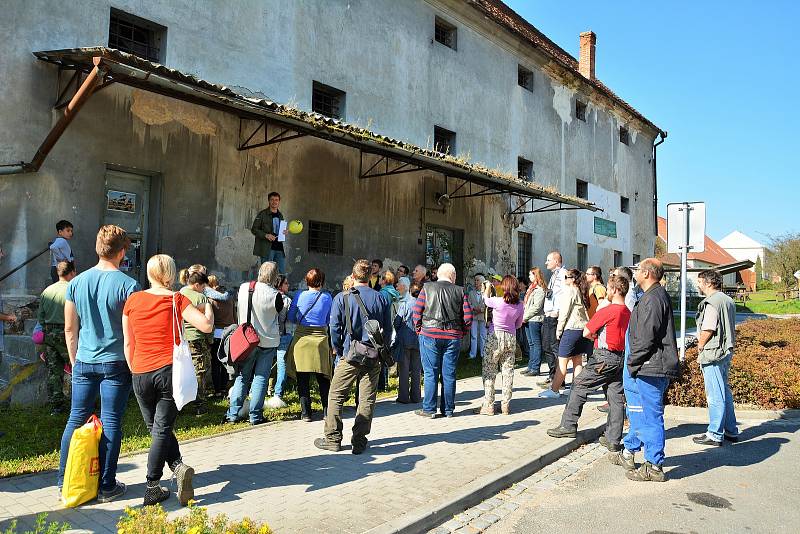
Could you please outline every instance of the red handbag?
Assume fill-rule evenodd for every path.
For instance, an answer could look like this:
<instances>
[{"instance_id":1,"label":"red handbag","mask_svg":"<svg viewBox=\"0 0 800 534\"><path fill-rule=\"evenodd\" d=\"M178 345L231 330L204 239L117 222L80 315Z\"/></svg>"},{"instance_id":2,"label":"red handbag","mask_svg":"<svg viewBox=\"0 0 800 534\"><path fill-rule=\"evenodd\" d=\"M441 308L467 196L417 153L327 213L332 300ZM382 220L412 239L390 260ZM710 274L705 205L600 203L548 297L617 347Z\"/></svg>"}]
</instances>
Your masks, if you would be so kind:
<instances>
[{"instance_id":1,"label":"red handbag","mask_svg":"<svg viewBox=\"0 0 800 534\"><path fill-rule=\"evenodd\" d=\"M240 364L244 363L259 343L260 339L255 329L251 323L252 303L252 299L256 283L254 280L249 283L248 298L248 302L247 321L237 327L231 335L230 340L230 361L234 364Z\"/></svg>"}]
</instances>

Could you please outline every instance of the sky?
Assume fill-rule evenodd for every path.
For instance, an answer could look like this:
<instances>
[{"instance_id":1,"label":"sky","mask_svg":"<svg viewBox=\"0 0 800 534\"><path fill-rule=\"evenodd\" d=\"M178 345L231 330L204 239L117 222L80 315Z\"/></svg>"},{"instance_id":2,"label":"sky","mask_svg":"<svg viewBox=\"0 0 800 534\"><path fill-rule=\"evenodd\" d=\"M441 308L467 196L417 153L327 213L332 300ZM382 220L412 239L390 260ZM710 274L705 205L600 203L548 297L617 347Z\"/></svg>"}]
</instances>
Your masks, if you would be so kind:
<instances>
[{"instance_id":1,"label":"sky","mask_svg":"<svg viewBox=\"0 0 800 534\"><path fill-rule=\"evenodd\" d=\"M766 0L762 2L735 0L674 1L670 2L505 0L508 5L574 57L578 57L579 32L591 30L597 34L596 77L669 135L666 141L658 147L658 177L659 215L666 216L667 202L705 201L707 210L706 233L716 241L736 229L765 244L769 237L800 230L800 132L798 88L800 84L800 42L794 37L800 13L800 2Z\"/></svg>"}]
</instances>

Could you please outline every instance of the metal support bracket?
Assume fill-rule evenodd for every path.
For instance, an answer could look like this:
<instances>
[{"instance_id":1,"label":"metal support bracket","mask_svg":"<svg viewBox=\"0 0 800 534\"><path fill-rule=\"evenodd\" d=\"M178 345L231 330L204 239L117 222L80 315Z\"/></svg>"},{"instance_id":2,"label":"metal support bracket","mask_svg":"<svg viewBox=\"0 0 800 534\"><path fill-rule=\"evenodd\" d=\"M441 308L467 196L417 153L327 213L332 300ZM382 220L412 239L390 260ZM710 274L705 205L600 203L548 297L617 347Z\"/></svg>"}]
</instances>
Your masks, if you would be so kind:
<instances>
[{"instance_id":1,"label":"metal support bracket","mask_svg":"<svg viewBox=\"0 0 800 534\"><path fill-rule=\"evenodd\" d=\"M426 167L416 164L394 160L398 165L390 165L390 157L360 150L359 178L364 179L395 175L426 170ZM365 154L379 157L366 171L364 171L365 163Z\"/></svg>"},{"instance_id":2,"label":"metal support bracket","mask_svg":"<svg viewBox=\"0 0 800 534\"><path fill-rule=\"evenodd\" d=\"M269 136L270 123L263 119L247 138L245 141L240 143L236 150L242 151L270 145L307 136L309 134L296 132L288 128L272 128L280 131ZM249 119L240 118L239 131L239 139L241 142L244 122ZM263 130L263 140L256 142L252 142L256 135Z\"/></svg>"}]
</instances>

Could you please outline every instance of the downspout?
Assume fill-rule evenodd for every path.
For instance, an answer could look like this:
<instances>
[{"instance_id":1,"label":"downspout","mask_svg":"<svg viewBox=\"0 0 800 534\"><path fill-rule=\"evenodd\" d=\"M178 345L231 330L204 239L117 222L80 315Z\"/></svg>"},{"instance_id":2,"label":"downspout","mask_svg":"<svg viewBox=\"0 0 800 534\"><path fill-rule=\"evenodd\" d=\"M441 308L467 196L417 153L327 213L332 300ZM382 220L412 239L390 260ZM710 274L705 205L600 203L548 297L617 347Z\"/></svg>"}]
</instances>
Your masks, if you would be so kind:
<instances>
[{"instance_id":1,"label":"downspout","mask_svg":"<svg viewBox=\"0 0 800 534\"><path fill-rule=\"evenodd\" d=\"M658 221L657 204L658 200L657 185L657 147L664 142L668 134L666 131L659 131L660 141L653 143L653 185L654 189L653 196L653 211L654 233L657 239L658 233Z\"/></svg>"},{"instance_id":2,"label":"downspout","mask_svg":"<svg viewBox=\"0 0 800 534\"><path fill-rule=\"evenodd\" d=\"M94 67L65 108L63 114L52 128L29 163L23 162L16 164L0 165L0 175L6 175L37 172L40 168L51 151L83 105L93 93L104 76L99 67L102 57L93 58Z\"/></svg>"}]
</instances>

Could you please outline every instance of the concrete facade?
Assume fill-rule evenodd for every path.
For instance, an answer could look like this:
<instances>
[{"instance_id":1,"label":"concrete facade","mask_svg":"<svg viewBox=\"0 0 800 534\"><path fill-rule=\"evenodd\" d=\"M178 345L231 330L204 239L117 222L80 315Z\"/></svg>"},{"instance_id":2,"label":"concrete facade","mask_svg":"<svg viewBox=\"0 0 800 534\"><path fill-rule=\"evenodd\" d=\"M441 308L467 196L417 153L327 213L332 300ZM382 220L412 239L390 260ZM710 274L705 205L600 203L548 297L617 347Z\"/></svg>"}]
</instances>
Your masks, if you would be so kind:
<instances>
[{"instance_id":1,"label":"concrete facade","mask_svg":"<svg viewBox=\"0 0 800 534\"><path fill-rule=\"evenodd\" d=\"M613 246L594 240L589 257L606 268L612 264L608 251L620 246L626 263L653 253L653 215L652 144L657 132L646 124L627 119L587 85L557 77L545 56L459 1L325 1L209 3L118 1L113 7L167 27L164 64L237 90L310 109L312 82L316 80L347 92L345 120L417 145L432 148L433 126L442 126L457 133L456 153L472 161L515 173L518 156L533 161L535 181L574 195L576 179L586 180L595 190L630 198L630 215L611 210L596 214L630 230ZM442 176L425 172L359 181L358 151L309 137L245 152L236 151L239 120L234 116L115 84L90 98L37 174L0 177L0 237L7 255L2 272L46 246L58 219L67 218L77 226L73 246L80 270L92 265L95 228L104 222L104 184L109 169L143 174L151 183L151 196L150 237L144 256L160 250L172 254L180 266L200 262L237 282L254 262L249 225L273 188L283 193L282 211L289 217L344 225L344 248L342 256L308 253L307 232L288 241L287 261L294 283L312 264L324 268L333 288L348 271L354 257L379 257L408 264L425 260L425 228L431 224L463 231L463 246L472 250L479 267L499 271L514 271L517 230L534 235L533 263L540 265L550 248L562 249L567 266L576 263L576 235L587 232L579 213L567 212L503 218L510 201L502 196L457 200L444 212L433 210L435 194L443 191ZM0 60L0 74L13 82L0 104L0 116L7 127L0 131L0 164L28 160L57 118L53 103L58 69L33 58L33 51L108 44L109 1L95 0L72 7L49 0L17 3L0 24L10 48ZM47 281L47 260L38 260L3 283L3 294L36 294ZM442 17L459 29L457 51L433 40L434 16ZM533 92L516 85L519 63L533 71ZM588 103L585 122L574 117L576 97ZM618 141L620 124L631 130L629 146Z\"/></svg>"}]
</instances>

